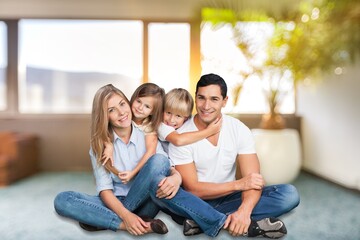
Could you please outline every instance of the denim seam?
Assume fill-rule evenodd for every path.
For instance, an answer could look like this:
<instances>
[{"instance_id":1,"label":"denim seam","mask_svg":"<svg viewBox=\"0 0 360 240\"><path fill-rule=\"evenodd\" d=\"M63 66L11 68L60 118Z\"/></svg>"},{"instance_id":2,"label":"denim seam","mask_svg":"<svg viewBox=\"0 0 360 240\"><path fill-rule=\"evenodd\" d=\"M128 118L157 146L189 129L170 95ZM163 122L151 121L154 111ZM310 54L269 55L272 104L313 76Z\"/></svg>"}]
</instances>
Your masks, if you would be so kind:
<instances>
[{"instance_id":1,"label":"denim seam","mask_svg":"<svg viewBox=\"0 0 360 240\"><path fill-rule=\"evenodd\" d=\"M77 198L74 194L70 194L68 198L72 198L74 202L77 202L82 204L85 205L89 206L99 211L107 214L109 211L112 212L111 210L106 208L107 207L99 207L99 205L93 203L88 201L83 201L85 200ZM119 225L114 228L113 229L112 222L116 221L116 220L113 216L108 226L109 229L116 231ZM121 220L119 217L120 221L119 222L120 225ZM115 212L114 214L116 215ZM104 209L105 208L107 209Z\"/></svg>"}]
</instances>

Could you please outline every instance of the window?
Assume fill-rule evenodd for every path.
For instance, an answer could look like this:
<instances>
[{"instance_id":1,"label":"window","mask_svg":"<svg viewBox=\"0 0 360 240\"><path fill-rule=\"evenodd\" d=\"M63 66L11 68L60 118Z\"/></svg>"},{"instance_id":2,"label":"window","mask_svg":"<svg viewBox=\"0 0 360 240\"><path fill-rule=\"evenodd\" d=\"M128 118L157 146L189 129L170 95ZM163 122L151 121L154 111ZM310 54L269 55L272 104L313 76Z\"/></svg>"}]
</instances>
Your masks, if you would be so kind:
<instances>
[{"instance_id":1,"label":"window","mask_svg":"<svg viewBox=\"0 0 360 240\"><path fill-rule=\"evenodd\" d=\"M129 97L138 85L142 82L143 47L143 25L141 21L90 20L40 20L28 19L20 21L19 26L19 111L23 113L87 113L91 111L93 97L97 89L106 84L111 83L120 89Z\"/></svg>"},{"instance_id":2,"label":"window","mask_svg":"<svg viewBox=\"0 0 360 240\"><path fill-rule=\"evenodd\" d=\"M187 23L149 23L149 81L155 83L164 88L166 92L174 88L182 88L189 89L189 84L190 44L190 25Z\"/></svg>"},{"instance_id":3,"label":"window","mask_svg":"<svg viewBox=\"0 0 360 240\"><path fill-rule=\"evenodd\" d=\"M7 66L7 28L5 23L0 21L0 111L6 110L7 104L6 98L7 94L6 93L7 89L6 78L7 78L6 74Z\"/></svg>"},{"instance_id":4,"label":"window","mask_svg":"<svg viewBox=\"0 0 360 240\"><path fill-rule=\"evenodd\" d=\"M219 28L213 28L210 23L204 22L202 26L201 34L202 74L215 73L223 77L227 83L229 100L224 111L236 113L263 113L268 112L268 108L264 92L272 87L278 87L283 94L283 98L282 103L279 109L280 113L295 113L295 107L294 87L290 78L285 76L282 82L270 80L269 74L264 74L261 78L255 75L249 78L245 82L242 73L247 73L251 72L251 66L262 66L266 58L266 40L272 36L274 29L272 23L262 22L237 23L236 27L245 29L246 33L246 37L252 44L253 62L249 63L243 52L237 46L236 40L231 24L226 24ZM232 93L237 84L244 82L238 99L235 104L235 97Z\"/></svg>"}]
</instances>

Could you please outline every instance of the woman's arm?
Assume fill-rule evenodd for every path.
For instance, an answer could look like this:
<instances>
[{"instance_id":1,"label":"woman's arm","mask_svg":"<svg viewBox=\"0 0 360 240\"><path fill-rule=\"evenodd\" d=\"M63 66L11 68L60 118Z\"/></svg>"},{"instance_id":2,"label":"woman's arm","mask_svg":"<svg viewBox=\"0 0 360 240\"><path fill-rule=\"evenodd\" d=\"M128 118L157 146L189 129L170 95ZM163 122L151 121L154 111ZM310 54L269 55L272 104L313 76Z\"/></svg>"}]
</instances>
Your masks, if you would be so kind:
<instances>
[{"instance_id":1,"label":"woman's arm","mask_svg":"<svg viewBox=\"0 0 360 240\"><path fill-rule=\"evenodd\" d=\"M208 125L208 127L202 130L190 132L179 133L176 131L171 132L168 136L166 136L165 140L171 143L176 146L181 146L193 143L208 137L217 133L220 131L222 123L222 118L217 121L215 121Z\"/></svg>"},{"instance_id":2,"label":"woman's arm","mask_svg":"<svg viewBox=\"0 0 360 240\"><path fill-rule=\"evenodd\" d=\"M156 149L158 141L157 135L155 134L149 134L145 136L146 151L145 153L137 165L133 170L129 171L120 172L118 175L124 184L128 183L140 170L145 164L150 157L156 153Z\"/></svg>"}]
</instances>

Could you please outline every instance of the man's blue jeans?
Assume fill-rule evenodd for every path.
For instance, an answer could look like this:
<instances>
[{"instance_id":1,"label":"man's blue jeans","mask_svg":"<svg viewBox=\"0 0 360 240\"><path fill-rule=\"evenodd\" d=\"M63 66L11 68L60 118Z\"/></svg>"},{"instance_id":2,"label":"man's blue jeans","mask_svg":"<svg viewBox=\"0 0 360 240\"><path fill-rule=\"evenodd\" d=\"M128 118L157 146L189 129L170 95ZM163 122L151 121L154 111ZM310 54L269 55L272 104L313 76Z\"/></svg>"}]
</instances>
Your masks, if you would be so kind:
<instances>
[{"instance_id":1,"label":"man's blue jeans","mask_svg":"<svg viewBox=\"0 0 360 240\"><path fill-rule=\"evenodd\" d=\"M58 214L78 221L84 223L101 228L110 229L114 231L118 230L122 221L117 214L105 206L100 197L101 196L93 196L81 193L70 191L58 193L54 201L54 205L55 209ZM165 156L158 154L154 154L147 162L139 172L135 179L132 187L126 196L119 196L117 197L128 210L140 216L147 216L153 218L158 213L159 209L150 198L149 191L154 178L158 179L158 176L163 176L169 173L170 166L169 161Z\"/></svg>"},{"instance_id":2,"label":"man's blue jeans","mask_svg":"<svg viewBox=\"0 0 360 240\"><path fill-rule=\"evenodd\" d=\"M292 185L288 184L281 184L279 185L273 185L264 187L262 191L261 197L259 201L255 207L252 212L251 218L256 221L267 217L278 217L290 211L299 205L300 199L299 195L296 188ZM208 203L221 213L228 215L234 212L238 209L242 202L242 192L235 192L226 196L211 200L205 201Z\"/></svg>"},{"instance_id":3,"label":"man's blue jeans","mask_svg":"<svg viewBox=\"0 0 360 240\"><path fill-rule=\"evenodd\" d=\"M204 207L203 203L199 202L194 196L181 189L180 189L177 195L172 200L158 199L152 195L154 202L167 210L166 212L179 222L179 223L186 218L193 219L208 236L216 236L221 229L226 219L226 216L234 212L238 209L242 202L241 196L242 192L235 192L226 196L211 200L204 201L209 205ZM259 201L253 210L251 218L256 221L268 217L277 217L286 213L298 206L300 200L299 195L295 187L289 184L282 184L280 185L266 186L263 190ZM198 216L191 215L184 213L183 208L176 200L176 198L183 198L183 204L187 203L192 207L203 206L197 210L191 209L202 215ZM206 224L208 219L214 216L222 216L225 220L218 223L222 222L221 226L210 222ZM205 208L205 213L200 211ZM211 231L211 227L213 227L213 231Z\"/></svg>"}]
</instances>

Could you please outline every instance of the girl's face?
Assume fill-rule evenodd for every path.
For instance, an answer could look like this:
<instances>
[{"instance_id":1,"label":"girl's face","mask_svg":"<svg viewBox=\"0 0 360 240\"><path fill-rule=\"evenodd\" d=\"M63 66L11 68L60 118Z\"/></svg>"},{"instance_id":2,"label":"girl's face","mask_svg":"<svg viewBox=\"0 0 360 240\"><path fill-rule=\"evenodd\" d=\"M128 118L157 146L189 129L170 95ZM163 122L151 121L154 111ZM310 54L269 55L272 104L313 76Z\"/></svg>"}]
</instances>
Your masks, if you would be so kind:
<instances>
[{"instance_id":1,"label":"girl's face","mask_svg":"<svg viewBox=\"0 0 360 240\"><path fill-rule=\"evenodd\" d=\"M108 115L108 119L111 125L116 128L126 128L130 126L131 126L132 113L131 112L130 106L125 100L125 99L120 96L115 94L109 99L107 106Z\"/></svg>"},{"instance_id":2,"label":"girl's face","mask_svg":"<svg viewBox=\"0 0 360 240\"><path fill-rule=\"evenodd\" d=\"M163 121L166 125L174 127L174 129L176 129L182 126L187 119L188 118L174 113L170 111L164 111L163 120Z\"/></svg>"},{"instance_id":3,"label":"girl's face","mask_svg":"<svg viewBox=\"0 0 360 240\"><path fill-rule=\"evenodd\" d=\"M136 98L131 107L132 112L135 119L134 120L136 123L136 120L143 120L152 114L154 107L155 101L154 97L148 96L150 97L142 97ZM138 124L140 123L138 122L137 122Z\"/></svg>"}]
</instances>

